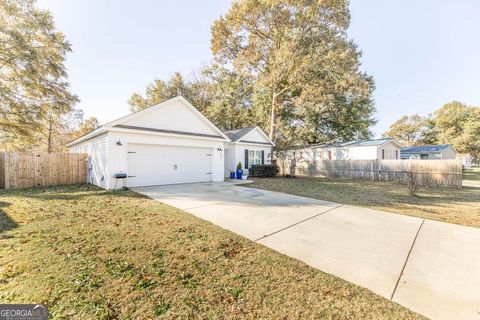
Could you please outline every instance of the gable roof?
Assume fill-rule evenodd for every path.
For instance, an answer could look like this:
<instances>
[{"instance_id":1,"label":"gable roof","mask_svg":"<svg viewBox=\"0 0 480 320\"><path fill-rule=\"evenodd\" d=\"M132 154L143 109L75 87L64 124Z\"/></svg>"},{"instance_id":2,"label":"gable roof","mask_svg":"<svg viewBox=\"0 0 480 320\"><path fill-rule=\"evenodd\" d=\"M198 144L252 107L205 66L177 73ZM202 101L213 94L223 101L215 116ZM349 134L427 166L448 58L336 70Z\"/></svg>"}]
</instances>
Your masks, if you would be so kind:
<instances>
[{"instance_id":1,"label":"gable roof","mask_svg":"<svg viewBox=\"0 0 480 320\"><path fill-rule=\"evenodd\" d=\"M399 143L393 138L384 138L380 139L360 140L354 140L345 142L328 144L312 145L308 147L316 148L320 148L351 147L357 147L376 146L380 146L390 142L392 142L401 147L400 143Z\"/></svg>"},{"instance_id":2,"label":"gable roof","mask_svg":"<svg viewBox=\"0 0 480 320\"><path fill-rule=\"evenodd\" d=\"M90 132L85 135L74 140L65 146L69 147L92 138L109 131L126 129L129 130L133 130L151 132L156 132L168 134L185 135L213 138L230 141L228 137L189 102L182 96L178 96L162 102L158 104L141 110L109 122ZM163 108L167 105L177 101L183 103L190 111L200 118L215 134L209 134L192 132L188 132L185 130L175 130L160 128L151 128L140 126L124 125L130 121L140 117L145 116L149 113Z\"/></svg>"},{"instance_id":3,"label":"gable roof","mask_svg":"<svg viewBox=\"0 0 480 320\"><path fill-rule=\"evenodd\" d=\"M352 141L351 141L340 144L337 146L379 146L392 141L396 141L392 138L385 138L381 139L362 140Z\"/></svg>"},{"instance_id":4,"label":"gable roof","mask_svg":"<svg viewBox=\"0 0 480 320\"><path fill-rule=\"evenodd\" d=\"M275 145L273 141L257 126L249 126L251 127L242 128L226 131L225 133L228 137L233 143L238 142L251 143L266 144L274 146ZM241 140L247 135L256 129L258 133L265 138L265 140L269 143L257 141L251 141Z\"/></svg>"},{"instance_id":5,"label":"gable roof","mask_svg":"<svg viewBox=\"0 0 480 320\"><path fill-rule=\"evenodd\" d=\"M250 127L242 128L226 131L225 132L225 133L232 142L236 142L238 141L248 133L253 130L256 126L252 126Z\"/></svg>"},{"instance_id":6,"label":"gable roof","mask_svg":"<svg viewBox=\"0 0 480 320\"><path fill-rule=\"evenodd\" d=\"M440 152L445 150L449 148L454 148L449 144L441 144L439 145L431 145L417 146L407 147L401 148L401 152L408 153L431 153Z\"/></svg>"}]
</instances>

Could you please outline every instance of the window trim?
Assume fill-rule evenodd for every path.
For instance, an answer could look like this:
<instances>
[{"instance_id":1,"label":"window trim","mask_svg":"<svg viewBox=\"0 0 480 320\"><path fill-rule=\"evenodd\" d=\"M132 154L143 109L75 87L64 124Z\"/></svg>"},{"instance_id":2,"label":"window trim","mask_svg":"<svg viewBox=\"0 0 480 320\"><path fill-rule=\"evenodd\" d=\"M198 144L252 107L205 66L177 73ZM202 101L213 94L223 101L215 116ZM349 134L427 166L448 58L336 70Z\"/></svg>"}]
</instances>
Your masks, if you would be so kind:
<instances>
[{"instance_id":1,"label":"window trim","mask_svg":"<svg viewBox=\"0 0 480 320\"><path fill-rule=\"evenodd\" d=\"M248 160L247 167L249 168L253 165L261 165L262 163L262 154L263 150L248 150Z\"/></svg>"}]
</instances>

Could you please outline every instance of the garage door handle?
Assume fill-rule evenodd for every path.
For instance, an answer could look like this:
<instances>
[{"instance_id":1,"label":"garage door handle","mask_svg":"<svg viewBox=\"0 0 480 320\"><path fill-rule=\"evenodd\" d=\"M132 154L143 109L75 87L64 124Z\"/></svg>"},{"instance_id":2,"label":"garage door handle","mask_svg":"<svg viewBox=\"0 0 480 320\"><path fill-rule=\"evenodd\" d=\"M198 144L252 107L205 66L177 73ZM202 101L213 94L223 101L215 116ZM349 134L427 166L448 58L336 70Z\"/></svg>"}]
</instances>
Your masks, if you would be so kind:
<instances>
[{"instance_id":1,"label":"garage door handle","mask_svg":"<svg viewBox=\"0 0 480 320\"><path fill-rule=\"evenodd\" d=\"M130 176L130 175L126 177L130 178L137 177L135 176Z\"/></svg>"}]
</instances>

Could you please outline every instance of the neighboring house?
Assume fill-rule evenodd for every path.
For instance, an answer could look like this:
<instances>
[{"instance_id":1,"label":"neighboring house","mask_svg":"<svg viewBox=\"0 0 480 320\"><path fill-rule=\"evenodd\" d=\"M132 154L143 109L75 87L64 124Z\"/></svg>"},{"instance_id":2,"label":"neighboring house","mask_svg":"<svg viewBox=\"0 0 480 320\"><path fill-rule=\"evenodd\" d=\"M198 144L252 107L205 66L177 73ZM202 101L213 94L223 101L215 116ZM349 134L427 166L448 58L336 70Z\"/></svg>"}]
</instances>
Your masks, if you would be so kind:
<instances>
[{"instance_id":1,"label":"neighboring house","mask_svg":"<svg viewBox=\"0 0 480 320\"><path fill-rule=\"evenodd\" d=\"M472 167L472 158L470 154L457 154L455 158L461 160L463 168L467 169Z\"/></svg>"},{"instance_id":2,"label":"neighboring house","mask_svg":"<svg viewBox=\"0 0 480 320\"><path fill-rule=\"evenodd\" d=\"M308 147L310 151L309 157L313 160L385 160L400 159L400 150L401 146L394 138L386 138L383 139L359 140L327 145L313 145Z\"/></svg>"},{"instance_id":3,"label":"neighboring house","mask_svg":"<svg viewBox=\"0 0 480 320\"><path fill-rule=\"evenodd\" d=\"M248 169L255 164L271 164L272 150L274 145L273 141L257 126L250 127L233 130L225 132L231 141L230 143L226 143L225 154L225 176L228 177L231 171L235 171L238 163L242 163L242 167L248 174Z\"/></svg>"},{"instance_id":4,"label":"neighboring house","mask_svg":"<svg viewBox=\"0 0 480 320\"><path fill-rule=\"evenodd\" d=\"M451 145L447 144L443 144L439 145L429 145L419 146L405 147L401 149L401 159L410 159L433 160L456 159L457 152L455 150Z\"/></svg>"},{"instance_id":5,"label":"neighboring house","mask_svg":"<svg viewBox=\"0 0 480 320\"><path fill-rule=\"evenodd\" d=\"M225 149L230 147L229 138L184 98L180 96L126 116L108 123L77 139L67 144L71 152L83 152L89 154L89 181L94 184L107 189L119 188L123 185L121 181L116 182L114 175L118 173L125 173L128 177L126 181L128 187L215 181L223 181L225 173ZM262 146L265 141L264 136L252 134L243 137L231 145Z\"/></svg>"}]
</instances>

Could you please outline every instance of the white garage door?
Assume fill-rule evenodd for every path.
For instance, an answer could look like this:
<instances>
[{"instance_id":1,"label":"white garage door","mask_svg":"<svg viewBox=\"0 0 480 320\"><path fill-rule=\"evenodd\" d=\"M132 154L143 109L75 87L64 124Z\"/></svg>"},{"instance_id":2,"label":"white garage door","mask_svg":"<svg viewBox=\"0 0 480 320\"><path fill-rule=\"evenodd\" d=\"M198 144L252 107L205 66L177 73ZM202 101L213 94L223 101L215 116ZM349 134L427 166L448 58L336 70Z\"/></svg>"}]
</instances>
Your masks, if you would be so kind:
<instances>
[{"instance_id":1,"label":"white garage door","mask_svg":"<svg viewBox=\"0 0 480 320\"><path fill-rule=\"evenodd\" d=\"M129 144L128 151L128 187L159 185L170 184L200 182L211 181L212 161L211 148L184 147L136 144Z\"/></svg>"}]
</instances>

